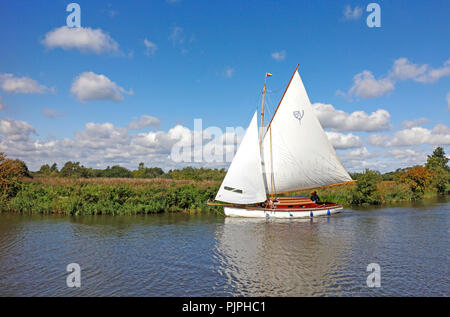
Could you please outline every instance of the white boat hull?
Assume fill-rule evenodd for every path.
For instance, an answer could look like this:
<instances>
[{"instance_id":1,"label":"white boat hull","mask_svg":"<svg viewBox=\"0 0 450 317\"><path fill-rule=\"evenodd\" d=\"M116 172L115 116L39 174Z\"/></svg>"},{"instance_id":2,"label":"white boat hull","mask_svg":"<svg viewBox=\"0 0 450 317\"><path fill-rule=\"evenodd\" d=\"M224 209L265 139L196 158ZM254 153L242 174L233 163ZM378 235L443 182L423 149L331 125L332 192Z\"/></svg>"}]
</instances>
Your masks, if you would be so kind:
<instances>
[{"instance_id":1,"label":"white boat hull","mask_svg":"<svg viewBox=\"0 0 450 317\"><path fill-rule=\"evenodd\" d=\"M316 209L294 210L288 210L264 209L232 207L224 207L224 212L226 216L233 217L239 217L262 218L308 218L320 216L325 216L338 213L344 208L341 206L335 206L330 208L324 209Z\"/></svg>"}]
</instances>

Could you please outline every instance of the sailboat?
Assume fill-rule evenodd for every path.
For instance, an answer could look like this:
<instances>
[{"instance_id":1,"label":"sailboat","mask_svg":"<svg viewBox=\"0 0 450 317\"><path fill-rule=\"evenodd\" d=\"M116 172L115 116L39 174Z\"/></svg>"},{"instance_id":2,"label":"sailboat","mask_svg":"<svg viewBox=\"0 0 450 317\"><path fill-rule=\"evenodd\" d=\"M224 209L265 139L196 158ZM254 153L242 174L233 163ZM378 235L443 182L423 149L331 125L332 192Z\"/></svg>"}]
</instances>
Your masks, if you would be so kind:
<instances>
[{"instance_id":1,"label":"sailboat","mask_svg":"<svg viewBox=\"0 0 450 317\"><path fill-rule=\"evenodd\" d=\"M334 203L312 201L309 197L283 197L279 195L307 189L311 189L353 182L350 176L343 166L314 112L299 73L298 64L266 129L264 129L264 104L266 89L266 83L264 83L262 105L260 133L258 129L257 110L255 112L224 179L215 198L219 203L210 203L224 206L225 216L248 217L299 218L312 217L335 214L342 210L344 206Z\"/></svg>"}]
</instances>

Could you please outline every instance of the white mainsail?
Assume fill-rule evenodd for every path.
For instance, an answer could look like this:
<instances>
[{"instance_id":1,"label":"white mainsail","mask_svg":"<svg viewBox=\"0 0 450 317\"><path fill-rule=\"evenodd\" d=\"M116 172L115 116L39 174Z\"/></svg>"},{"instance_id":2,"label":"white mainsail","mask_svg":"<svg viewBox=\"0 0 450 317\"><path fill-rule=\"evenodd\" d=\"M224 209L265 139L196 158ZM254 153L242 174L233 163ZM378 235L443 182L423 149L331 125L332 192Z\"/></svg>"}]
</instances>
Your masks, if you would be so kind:
<instances>
[{"instance_id":1,"label":"white mainsail","mask_svg":"<svg viewBox=\"0 0 450 317\"><path fill-rule=\"evenodd\" d=\"M260 149L259 144L257 120L257 113L256 111L244 136L217 194L215 199L219 201L240 204L247 204L263 202L266 200L266 192L262 174Z\"/></svg>"},{"instance_id":2,"label":"white mainsail","mask_svg":"<svg viewBox=\"0 0 450 317\"><path fill-rule=\"evenodd\" d=\"M299 74L296 70L263 139L263 157L267 191L271 193L280 193L334 184L352 180L343 166L315 114Z\"/></svg>"}]
</instances>

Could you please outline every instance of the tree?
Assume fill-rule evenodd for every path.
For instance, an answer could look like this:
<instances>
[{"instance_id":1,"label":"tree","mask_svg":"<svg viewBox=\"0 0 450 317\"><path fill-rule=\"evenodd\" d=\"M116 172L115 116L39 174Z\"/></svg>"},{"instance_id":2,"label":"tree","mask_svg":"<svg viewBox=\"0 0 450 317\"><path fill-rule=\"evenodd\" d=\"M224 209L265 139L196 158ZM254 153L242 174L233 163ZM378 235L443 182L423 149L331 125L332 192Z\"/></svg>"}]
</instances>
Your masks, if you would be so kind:
<instances>
[{"instance_id":1,"label":"tree","mask_svg":"<svg viewBox=\"0 0 450 317\"><path fill-rule=\"evenodd\" d=\"M132 172L125 168L118 165L114 165L116 166L109 167L109 166L102 172L102 176L104 177L117 178L129 178L133 177L133 176Z\"/></svg>"},{"instance_id":2,"label":"tree","mask_svg":"<svg viewBox=\"0 0 450 317\"><path fill-rule=\"evenodd\" d=\"M14 160L6 158L4 153L0 152L0 184L2 191L2 195L8 195L8 189L17 182L20 178L25 177L31 177L30 173L26 165L23 161L19 160Z\"/></svg>"},{"instance_id":3,"label":"tree","mask_svg":"<svg viewBox=\"0 0 450 317\"><path fill-rule=\"evenodd\" d=\"M58 172L57 164L56 163L52 163L54 164L50 167L50 171L53 172Z\"/></svg>"},{"instance_id":4,"label":"tree","mask_svg":"<svg viewBox=\"0 0 450 317\"><path fill-rule=\"evenodd\" d=\"M15 161L14 159L14 164L16 164L17 168L20 172L19 173L20 175L18 176L23 177L27 177L32 178L32 176L25 162L21 160L17 159Z\"/></svg>"},{"instance_id":5,"label":"tree","mask_svg":"<svg viewBox=\"0 0 450 317\"><path fill-rule=\"evenodd\" d=\"M47 164L43 165L42 165L39 170L38 173L44 175L50 175L51 171L51 169L49 165Z\"/></svg>"},{"instance_id":6,"label":"tree","mask_svg":"<svg viewBox=\"0 0 450 317\"><path fill-rule=\"evenodd\" d=\"M438 147L434 150L432 155L428 155L428 158L425 167L429 170L434 174L434 178L432 182L433 185L436 189L438 193L444 193L446 189L447 185L450 181L450 169L448 165L449 160L446 156L443 147Z\"/></svg>"},{"instance_id":7,"label":"tree","mask_svg":"<svg viewBox=\"0 0 450 317\"><path fill-rule=\"evenodd\" d=\"M226 173L224 169L216 169L200 168L186 167L180 170L173 170L169 171L166 175L167 178L176 179L195 180L193 181L211 180L222 181Z\"/></svg>"},{"instance_id":8,"label":"tree","mask_svg":"<svg viewBox=\"0 0 450 317\"><path fill-rule=\"evenodd\" d=\"M441 168L448 171L450 170L448 163L450 159L446 157L444 150L442 147L438 147L433 151L433 155L428 155L427 163L426 161L425 167L430 169Z\"/></svg>"},{"instance_id":9,"label":"tree","mask_svg":"<svg viewBox=\"0 0 450 317\"><path fill-rule=\"evenodd\" d=\"M164 171L160 168L156 167L148 168L145 167L143 162L141 162L140 164L139 162L138 170L134 171L133 170L133 174L134 178L152 178L161 177L164 173Z\"/></svg>"},{"instance_id":10,"label":"tree","mask_svg":"<svg viewBox=\"0 0 450 317\"><path fill-rule=\"evenodd\" d=\"M381 204L381 198L379 193L377 189L377 185L382 181L382 175L377 171L372 171L368 169L363 173L353 174L357 180L357 185L354 189L352 193L352 204Z\"/></svg>"},{"instance_id":11,"label":"tree","mask_svg":"<svg viewBox=\"0 0 450 317\"><path fill-rule=\"evenodd\" d=\"M91 176L90 170L84 167L85 166L80 165L80 162L75 162L67 161L59 173L60 178L61 177L68 177L83 178Z\"/></svg>"},{"instance_id":12,"label":"tree","mask_svg":"<svg viewBox=\"0 0 450 317\"><path fill-rule=\"evenodd\" d=\"M410 188L413 194L413 199L420 199L422 198L426 188L426 186L430 184L433 178L434 174L428 169L418 165L409 169L401 175L398 179L399 182L407 184Z\"/></svg>"},{"instance_id":13,"label":"tree","mask_svg":"<svg viewBox=\"0 0 450 317\"><path fill-rule=\"evenodd\" d=\"M47 164L42 165L37 173L42 175L49 176L57 176L58 174L58 170L57 165L55 162L51 167Z\"/></svg>"}]
</instances>

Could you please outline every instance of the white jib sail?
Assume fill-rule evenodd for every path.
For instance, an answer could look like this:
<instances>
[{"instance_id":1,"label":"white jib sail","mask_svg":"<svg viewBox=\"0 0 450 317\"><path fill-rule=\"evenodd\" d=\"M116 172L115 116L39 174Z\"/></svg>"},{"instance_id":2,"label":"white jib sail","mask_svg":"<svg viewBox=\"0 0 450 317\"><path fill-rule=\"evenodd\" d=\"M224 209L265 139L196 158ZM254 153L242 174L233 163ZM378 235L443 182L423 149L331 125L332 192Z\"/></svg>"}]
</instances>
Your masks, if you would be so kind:
<instances>
[{"instance_id":1,"label":"white jib sail","mask_svg":"<svg viewBox=\"0 0 450 317\"><path fill-rule=\"evenodd\" d=\"M257 120L257 114L256 111L243 138L217 194L215 199L219 201L240 204L246 204L262 202L266 200L266 192L263 180L261 164L261 160L259 144Z\"/></svg>"},{"instance_id":2,"label":"white jib sail","mask_svg":"<svg viewBox=\"0 0 450 317\"><path fill-rule=\"evenodd\" d=\"M285 192L334 184L352 180L343 166L314 112L299 74L296 70L280 105L273 118L263 140L263 151L265 175L267 183L268 192L273 193Z\"/></svg>"}]
</instances>

